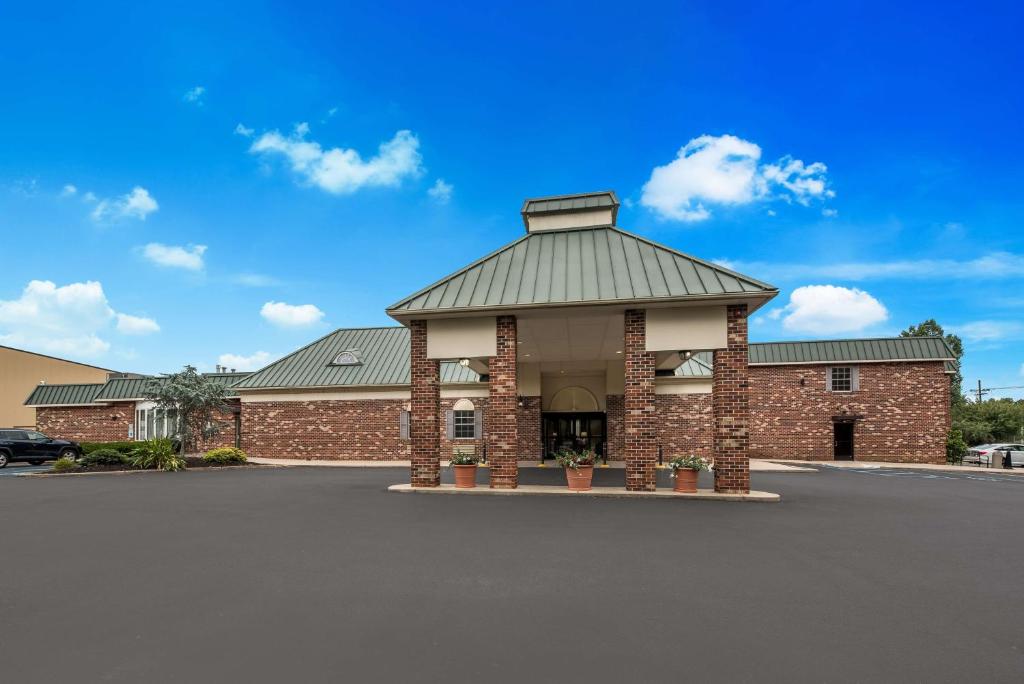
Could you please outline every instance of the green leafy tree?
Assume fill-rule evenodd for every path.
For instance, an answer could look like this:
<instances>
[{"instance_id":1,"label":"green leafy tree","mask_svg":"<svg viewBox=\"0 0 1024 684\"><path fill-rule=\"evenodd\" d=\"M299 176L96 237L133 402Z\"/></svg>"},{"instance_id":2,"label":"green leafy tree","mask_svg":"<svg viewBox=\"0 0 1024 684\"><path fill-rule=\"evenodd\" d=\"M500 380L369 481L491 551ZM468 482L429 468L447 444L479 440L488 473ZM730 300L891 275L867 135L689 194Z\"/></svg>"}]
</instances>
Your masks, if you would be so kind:
<instances>
[{"instance_id":1,"label":"green leafy tree","mask_svg":"<svg viewBox=\"0 0 1024 684\"><path fill-rule=\"evenodd\" d=\"M943 339L953 352L956 358L956 371L951 381L951 405L956 406L965 402L962 389L963 378L960 372L960 362L964 352L962 339L958 336L953 334L946 334L942 326L934 319L928 319L917 325L912 325L900 333L900 337L938 337Z\"/></svg>"},{"instance_id":2,"label":"green leafy tree","mask_svg":"<svg viewBox=\"0 0 1024 684\"><path fill-rule=\"evenodd\" d=\"M196 447L201 442L219 432L221 421L219 417L230 410L226 400L226 388L199 373L195 367L188 365L180 372L172 374L161 380L151 380L143 395L165 411L174 411L178 421L177 435L180 441L179 454L184 455L189 447Z\"/></svg>"}]
</instances>

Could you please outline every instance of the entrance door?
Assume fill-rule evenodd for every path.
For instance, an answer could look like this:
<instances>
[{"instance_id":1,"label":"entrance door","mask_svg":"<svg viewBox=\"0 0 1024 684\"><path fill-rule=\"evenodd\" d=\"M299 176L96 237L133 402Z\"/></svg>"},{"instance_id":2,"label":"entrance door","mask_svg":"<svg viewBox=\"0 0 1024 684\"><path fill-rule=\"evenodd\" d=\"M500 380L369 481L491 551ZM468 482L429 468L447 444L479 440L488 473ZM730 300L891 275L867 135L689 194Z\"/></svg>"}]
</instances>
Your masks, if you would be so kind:
<instances>
[{"instance_id":1,"label":"entrance door","mask_svg":"<svg viewBox=\"0 0 1024 684\"><path fill-rule=\"evenodd\" d=\"M583 450L588 448L603 456L606 433L606 414L597 412L585 413L550 413L543 413L542 425L544 441L545 455L549 458L561 449Z\"/></svg>"},{"instance_id":2,"label":"entrance door","mask_svg":"<svg viewBox=\"0 0 1024 684\"><path fill-rule=\"evenodd\" d=\"M854 422L850 421L846 422L834 422L834 460L854 460Z\"/></svg>"}]
</instances>

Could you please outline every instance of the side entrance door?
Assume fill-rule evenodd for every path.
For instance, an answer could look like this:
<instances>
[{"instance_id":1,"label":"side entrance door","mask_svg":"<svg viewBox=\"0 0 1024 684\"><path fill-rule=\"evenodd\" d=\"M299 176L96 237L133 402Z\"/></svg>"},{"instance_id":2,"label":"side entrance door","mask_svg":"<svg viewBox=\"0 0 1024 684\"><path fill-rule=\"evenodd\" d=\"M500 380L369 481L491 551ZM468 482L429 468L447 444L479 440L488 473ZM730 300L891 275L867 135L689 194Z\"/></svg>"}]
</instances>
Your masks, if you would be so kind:
<instances>
[{"instance_id":1,"label":"side entrance door","mask_svg":"<svg viewBox=\"0 0 1024 684\"><path fill-rule=\"evenodd\" d=\"M846 460L850 461L854 460L854 427L855 423L852 421L844 421L842 422L834 422L834 460Z\"/></svg>"}]
</instances>

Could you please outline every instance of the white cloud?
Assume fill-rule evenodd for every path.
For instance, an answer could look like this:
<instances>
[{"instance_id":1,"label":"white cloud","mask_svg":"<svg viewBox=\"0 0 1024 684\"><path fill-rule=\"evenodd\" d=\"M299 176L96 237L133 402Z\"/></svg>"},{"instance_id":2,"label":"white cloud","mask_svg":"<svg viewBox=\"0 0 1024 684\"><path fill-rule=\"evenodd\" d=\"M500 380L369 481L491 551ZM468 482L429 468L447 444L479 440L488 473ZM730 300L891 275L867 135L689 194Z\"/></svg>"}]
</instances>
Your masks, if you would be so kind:
<instances>
[{"instance_id":1,"label":"white cloud","mask_svg":"<svg viewBox=\"0 0 1024 684\"><path fill-rule=\"evenodd\" d=\"M245 137L252 137L255 131L251 128L246 127L242 123L238 123L235 128L234 131L235 134Z\"/></svg>"},{"instance_id":2,"label":"white cloud","mask_svg":"<svg viewBox=\"0 0 1024 684\"><path fill-rule=\"evenodd\" d=\"M838 216L838 211L833 208L823 208L822 211L822 216L829 218Z\"/></svg>"},{"instance_id":3,"label":"white cloud","mask_svg":"<svg viewBox=\"0 0 1024 684\"><path fill-rule=\"evenodd\" d=\"M324 316L324 312L312 304L296 305L271 301L264 304L260 312L261 316L272 324L282 327L302 327L309 326L319 323Z\"/></svg>"},{"instance_id":4,"label":"white cloud","mask_svg":"<svg viewBox=\"0 0 1024 684\"><path fill-rule=\"evenodd\" d=\"M93 192L89 191L83 194L82 199L84 202L91 203L96 202L98 198Z\"/></svg>"},{"instance_id":5,"label":"white cloud","mask_svg":"<svg viewBox=\"0 0 1024 684\"><path fill-rule=\"evenodd\" d=\"M187 102L202 106L203 103L202 99L206 91L203 86L195 86L184 93L183 100Z\"/></svg>"},{"instance_id":6,"label":"white cloud","mask_svg":"<svg viewBox=\"0 0 1024 684\"><path fill-rule=\"evenodd\" d=\"M204 245L191 245L187 247L168 245L157 243L148 243L143 249L143 256L152 262L161 266L197 271L204 267L203 255L208 248Z\"/></svg>"},{"instance_id":7,"label":"white cloud","mask_svg":"<svg viewBox=\"0 0 1024 684\"><path fill-rule=\"evenodd\" d=\"M1024 323L1015 321L980 320L952 327L954 332L970 342L993 342L1024 337Z\"/></svg>"},{"instance_id":8,"label":"white cloud","mask_svg":"<svg viewBox=\"0 0 1024 684\"><path fill-rule=\"evenodd\" d=\"M869 326L886 321L889 315L885 305L863 290L827 285L813 285L796 288L791 294L787 306L768 312L769 319L782 319L783 327L790 331L815 334L830 334L861 331Z\"/></svg>"},{"instance_id":9,"label":"white cloud","mask_svg":"<svg viewBox=\"0 0 1024 684\"><path fill-rule=\"evenodd\" d=\"M438 177L432 187L427 191L429 196L435 201L440 204L447 204L450 200L454 190L453 185L446 182L442 179Z\"/></svg>"},{"instance_id":10,"label":"white cloud","mask_svg":"<svg viewBox=\"0 0 1024 684\"><path fill-rule=\"evenodd\" d=\"M248 356L229 353L221 354L218 358L219 364L229 368L241 371L246 371L257 370L268 364L273 358L268 352L262 351L258 351Z\"/></svg>"},{"instance_id":11,"label":"white cloud","mask_svg":"<svg viewBox=\"0 0 1024 684\"><path fill-rule=\"evenodd\" d=\"M750 274L769 281L801 280L811 278L824 278L851 281L890 279L999 279L1018 276L1024 255L1004 252L994 252L978 257L964 260L948 259L930 259L865 262L817 263L808 264L792 263L749 262L727 260L715 261L739 272Z\"/></svg>"},{"instance_id":12,"label":"white cloud","mask_svg":"<svg viewBox=\"0 0 1024 684\"><path fill-rule=\"evenodd\" d=\"M118 313L116 327L119 332L130 335L144 335L159 332L160 328L156 321L150 318L133 316L126 314Z\"/></svg>"},{"instance_id":13,"label":"white cloud","mask_svg":"<svg viewBox=\"0 0 1024 684\"><path fill-rule=\"evenodd\" d=\"M93 220L100 221L111 219L134 218L145 220L148 215L158 210L159 205L144 187L136 186L129 193L114 199L105 199L98 202L91 214Z\"/></svg>"},{"instance_id":14,"label":"white cloud","mask_svg":"<svg viewBox=\"0 0 1024 684\"><path fill-rule=\"evenodd\" d=\"M67 197L75 195L78 191L76 186L72 184L67 184L63 186L60 195L62 197Z\"/></svg>"},{"instance_id":15,"label":"white cloud","mask_svg":"<svg viewBox=\"0 0 1024 684\"><path fill-rule=\"evenodd\" d=\"M364 161L356 150L340 148L323 149L319 143L304 139L310 130L307 123L299 123L288 137L275 130L265 133L255 140L250 148L250 153L268 156L281 156L288 161L293 172L305 181L333 194L350 194L364 187L397 187L403 179L419 175L423 172L418 138L408 130L398 131L392 139L381 144L376 156Z\"/></svg>"},{"instance_id":16,"label":"white cloud","mask_svg":"<svg viewBox=\"0 0 1024 684\"><path fill-rule=\"evenodd\" d=\"M760 164L762 149L756 144L731 135L714 136L704 135L690 141L678 151L676 159L664 166L656 167L642 190L641 203L665 219L692 222L704 220L711 216L710 206L744 205L759 200L778 199L807 205L813 200L832 197L835 193L827 187L827 168L821 161L805 165L803 161L787 156L775 163Z\"/></svg>"},{"instance_id":17,"label":"white cloud","mask_svg":"<svg viewBox=\"0 0 1024 684\"><path fill-rule=\"evenodd\" d=\"M148 326L147 332L154 332L160 328L149 319L118 314L110 305L100 283L95 281L80 282L59 286L50 281L33 280L29 282L17 299L0 301L0 343L62 356L93 357L101 355L110 349L110 344L100 336L116 321L119 330L126 332L122 325L137 333Z\"/></svg>"}]
</instances>

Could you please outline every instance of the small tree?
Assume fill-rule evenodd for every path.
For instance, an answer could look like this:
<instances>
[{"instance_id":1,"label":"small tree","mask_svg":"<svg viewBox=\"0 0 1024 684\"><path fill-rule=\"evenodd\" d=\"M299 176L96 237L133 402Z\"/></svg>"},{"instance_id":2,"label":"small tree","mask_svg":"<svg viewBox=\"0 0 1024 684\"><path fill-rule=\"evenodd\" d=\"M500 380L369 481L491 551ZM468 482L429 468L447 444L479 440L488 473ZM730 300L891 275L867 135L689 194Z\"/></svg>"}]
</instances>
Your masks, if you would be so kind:
<instances>
[{"instance_id":1,"label":"small tree","mask_svg":"<svg viewBox=\"0 0 1024 684\"><path fill-rule=\"evenodd\" d=\"M942 326L934 319L928 319L917 325L912 325L900 333L900 337L938 337L943 339L950 348L956 358L956 369L951 380L951 405L955 407L965 402L962 391L962 376L960 372L960 361L964 352L963 343L960 337L952 333L946 334Z\"/></svg>"},{"instance_id":2,"label":"small tree","mask_svg":"<svg viewBox=\"0 0 1024 684\"><path fill-rule=\"evenodd\" d=\"M175 373L159 380L151 380L144 393L145 397L165 411L175 411L178 419L177 435L180 441L179 453L185 455L188 446L195 446L219 432L220 428L218 415L230 410L226 400L226 388L199 373L195 367L187 364L181 372Z\"/></svg>"}]
</instances>

